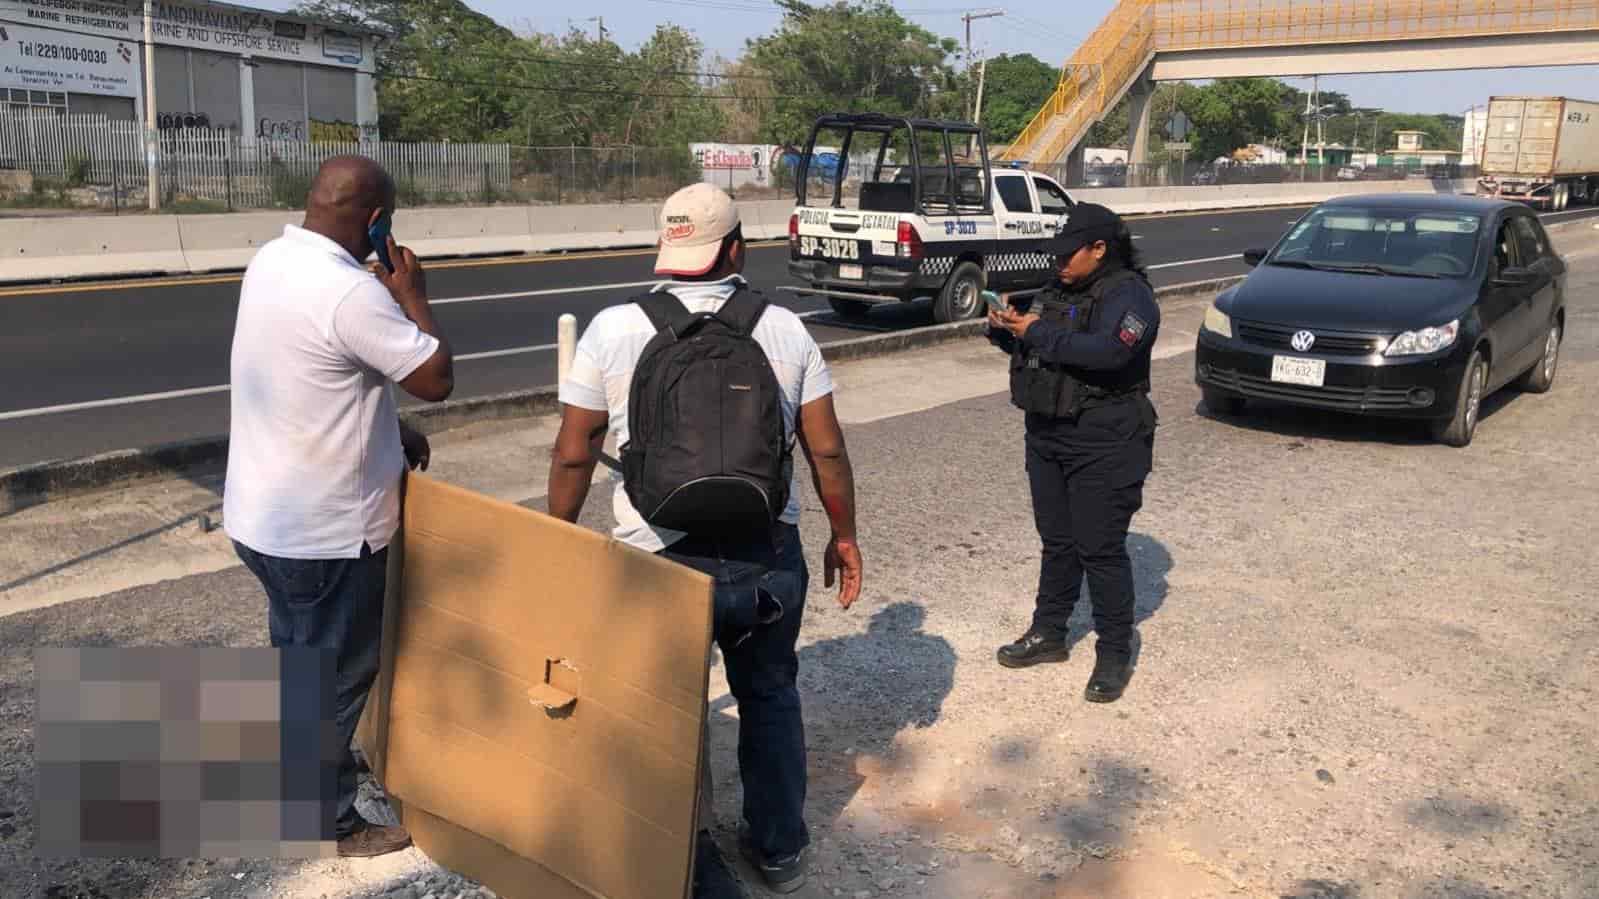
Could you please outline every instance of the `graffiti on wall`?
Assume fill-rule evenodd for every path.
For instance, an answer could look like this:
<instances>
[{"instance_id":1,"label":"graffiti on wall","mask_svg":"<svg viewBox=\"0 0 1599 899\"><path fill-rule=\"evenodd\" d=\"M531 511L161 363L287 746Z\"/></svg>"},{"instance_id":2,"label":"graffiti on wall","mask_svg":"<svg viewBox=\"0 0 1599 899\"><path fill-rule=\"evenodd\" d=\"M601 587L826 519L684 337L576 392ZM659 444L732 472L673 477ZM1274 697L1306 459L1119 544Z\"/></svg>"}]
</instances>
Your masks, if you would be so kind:
<instances>
[{"instance_id":1,"label":"graffiti on wall","mask_svg":"<svg viewBox=\"0 0 1599 899\"><path fill-rule=\"evenodd\" d=\"M353 123L337 120L318 120L312 119L310 123L310 142L315 143L356 143L361 141L361 128Z\"/></svg>"},{"instance_id":2,"label":"graffiti on wall","mask_svg":"<svg viewBox=\"0 0 1599 899\"><path fill-rule=\"evenodd\" d=\"M258 120L256 134L259 139L277 140L305 141L307 137L306 123L302 120L293 120L273 119L269 117L263 117Z\"/></svg>"},{"instance_id":3,"label":"graffiti on wall","mask_svg":"<svg viewBox=\"0 0 1599 899\"><path fill-rule=\"evenodd\" d=\"M204 113L188 112L157 113L157 126L159 130L203 128L211 128L212 125L208 115Z\"/></svg>"}]
</instances>

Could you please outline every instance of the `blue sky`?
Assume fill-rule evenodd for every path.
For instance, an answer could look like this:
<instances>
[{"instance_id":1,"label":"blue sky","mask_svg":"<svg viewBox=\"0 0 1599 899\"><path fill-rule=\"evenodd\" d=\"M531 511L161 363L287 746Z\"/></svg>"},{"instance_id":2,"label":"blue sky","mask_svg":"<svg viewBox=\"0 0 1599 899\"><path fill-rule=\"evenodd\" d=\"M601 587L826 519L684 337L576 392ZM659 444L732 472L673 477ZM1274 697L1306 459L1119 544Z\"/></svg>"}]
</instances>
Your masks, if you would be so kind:
<instances>
[{"instance_id":1,"label":"blue sky","mask_svg":"<svg viewBox=\"0 0 1599 899\"><path fill-rule=\"evenodd\" d=\"M595 32L600 16L612 39L628 47L637 46L661 23L673 22L695 31L709 51L731 58L738 56L746 39L771 31L781 18L769 0L585 0L580 4L559 4L549 0L465 0L470 6L519 31L563 32L573 26ZM1356 105L1381 107L1400 112L1463 112L1467 107L1485 102L1489 93L1567 95L1599 101L1599 66L1370 76L1333 76L1321 78L1322 89L1346 92ZM993 5L1007 12L1007 16L973 22L973 46L989 54L1028 52L1053 64L1061 64L1114 4L1114 0L998 0ZM904 14L933 32L964 40L963 10L984 8L981 4L939 0L894 0ZM287 8L284 0L269 0L265 5ZM1310 79L1288 80L1308 88Z\"/></svg>"}]
</instances>

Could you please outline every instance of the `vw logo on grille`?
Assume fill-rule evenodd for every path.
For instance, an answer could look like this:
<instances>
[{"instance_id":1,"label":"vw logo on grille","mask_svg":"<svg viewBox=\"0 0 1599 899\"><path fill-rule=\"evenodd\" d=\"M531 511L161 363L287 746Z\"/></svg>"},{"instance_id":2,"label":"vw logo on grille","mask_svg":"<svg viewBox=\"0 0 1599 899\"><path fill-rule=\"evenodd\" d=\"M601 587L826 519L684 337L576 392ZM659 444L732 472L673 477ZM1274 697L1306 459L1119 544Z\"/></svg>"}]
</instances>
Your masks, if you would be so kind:
<instances>
[{"instance_id":1,"label":"vw logo on grille","mask_svg":"<svg viewBox=\"0 0 1599 899\"><path fill-rule=\"evenodd\" d=\"M1292 348L1296 351L1301 352L1305 352L1310 350L1314 344L1316 339L1314 334L1307 330L1301 330L1292 335L1290 342Z\"/></svg>"}]
</instances>

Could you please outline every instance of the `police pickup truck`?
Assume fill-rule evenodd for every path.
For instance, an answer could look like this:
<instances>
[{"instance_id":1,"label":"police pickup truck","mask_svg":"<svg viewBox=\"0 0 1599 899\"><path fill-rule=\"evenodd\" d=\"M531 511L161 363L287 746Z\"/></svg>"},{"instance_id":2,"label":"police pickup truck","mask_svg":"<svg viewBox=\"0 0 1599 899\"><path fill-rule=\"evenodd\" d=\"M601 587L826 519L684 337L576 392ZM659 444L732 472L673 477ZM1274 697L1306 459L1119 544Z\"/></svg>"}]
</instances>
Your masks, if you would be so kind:
<instances>
[{"instance_id":1,"label":"police pickup truck","mask_svg":"<svg viewBox=\"0 0 1599 899\"><path fill-rule=\"evenodd\" d=\"M801 285L784 289L828 298L835 311L846 317L863 316L873 304L904 302L931 295L935 320L946 323L980 316L984 308L979 295L984 288L1025 293L1045 286L1054 273L1042 243L1063 223L1074 202L1056 181L1039 173L1009 168L991 170L983 131L975 125L864 114L839 114L822 116L813 127L796 175L797 206L788 222L789 272ZM811 167L811 161L822 146L837 150L838 165Z\"/></svg>"}]
</instances>

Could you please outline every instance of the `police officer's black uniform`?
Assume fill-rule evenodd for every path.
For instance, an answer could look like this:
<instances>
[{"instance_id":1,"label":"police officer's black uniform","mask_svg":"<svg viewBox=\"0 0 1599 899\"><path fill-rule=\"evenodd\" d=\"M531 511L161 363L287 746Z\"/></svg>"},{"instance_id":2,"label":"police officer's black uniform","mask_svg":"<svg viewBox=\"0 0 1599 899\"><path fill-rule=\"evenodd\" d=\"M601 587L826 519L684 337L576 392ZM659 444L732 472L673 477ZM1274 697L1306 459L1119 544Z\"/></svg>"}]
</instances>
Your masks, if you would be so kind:
<instances>
[{"instance_id":1,"label":"police officer's black uniform","mask_svg":"<svg viewBox=\"0 0 1599 899\"><path fill-rule=\"evenodd\" d=\"M1149 399L1151 355L1161 316L1153 290L1142 273L1129 270L1112 250L1091 276L1070 285L1057 281L1035 297L1029 311L1040 315L1019 340L1007 332L991 331L991 340L1011 354L1011 401L1026 412L1026 455L1035 519L1044 546L1035 616L1027 634L997 652L1000 663L1013 668L1067 659L1067 627L1086 572L1092 597L1098 659L1085 698L1108 703L1120 697L1128 679L1135 606L1133 573L1125 542L1131 519L1142 505L1142 487L1151 469L1156 413ZM1061 260L1102 239L1112 246L1126 227L1108 208L1079 203L1049 249Z\"/></svg>"}]
</instances>

